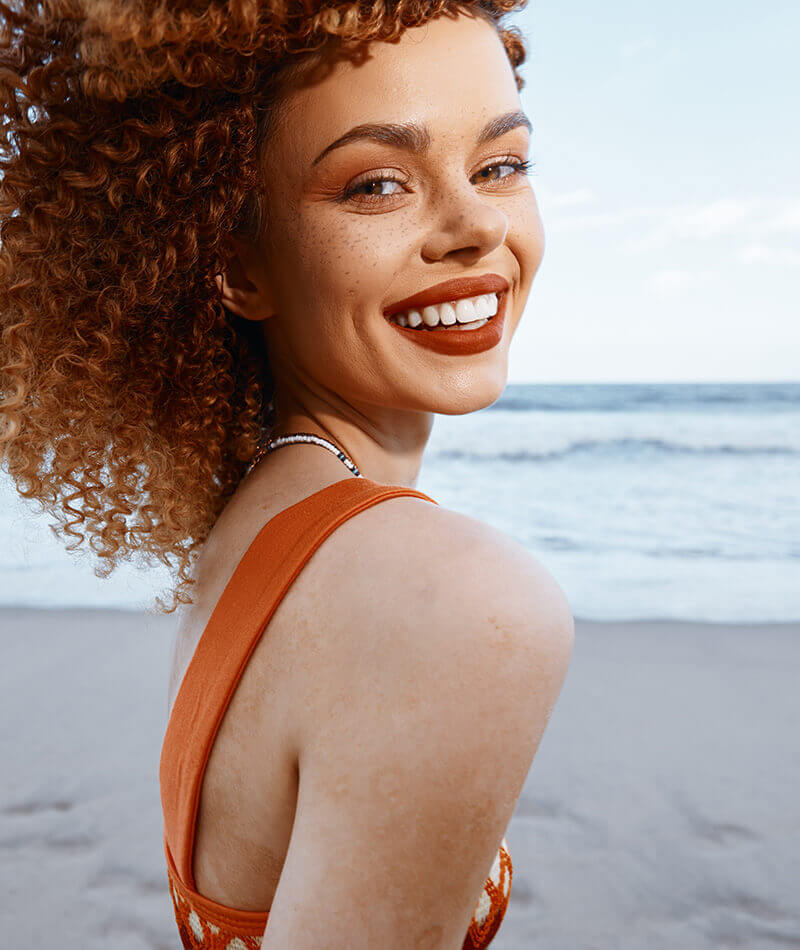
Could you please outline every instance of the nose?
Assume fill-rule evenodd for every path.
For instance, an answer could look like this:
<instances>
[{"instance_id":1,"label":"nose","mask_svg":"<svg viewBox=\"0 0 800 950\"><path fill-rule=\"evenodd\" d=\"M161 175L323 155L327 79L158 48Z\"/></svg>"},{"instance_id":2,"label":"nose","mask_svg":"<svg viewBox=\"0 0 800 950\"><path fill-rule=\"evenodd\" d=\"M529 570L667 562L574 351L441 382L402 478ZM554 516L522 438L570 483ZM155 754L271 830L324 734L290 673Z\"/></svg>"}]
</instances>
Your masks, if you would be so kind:
<instances>
[{"instance_id":1,"label":"nose","mask_svg":"<svg viewBox=\"0 0 800 950\"><path fill-rule=\"evenodd\" d=\"M469 263L477 262L505 241L509 223L507 217L493 202L492 198L477 193L473 185L466 183L466 187L455 187L437 196L435 208L431 211L433 223L421 250L422 255L426 262L439 261L450 255Z\"/></svg>"}]
</instances>

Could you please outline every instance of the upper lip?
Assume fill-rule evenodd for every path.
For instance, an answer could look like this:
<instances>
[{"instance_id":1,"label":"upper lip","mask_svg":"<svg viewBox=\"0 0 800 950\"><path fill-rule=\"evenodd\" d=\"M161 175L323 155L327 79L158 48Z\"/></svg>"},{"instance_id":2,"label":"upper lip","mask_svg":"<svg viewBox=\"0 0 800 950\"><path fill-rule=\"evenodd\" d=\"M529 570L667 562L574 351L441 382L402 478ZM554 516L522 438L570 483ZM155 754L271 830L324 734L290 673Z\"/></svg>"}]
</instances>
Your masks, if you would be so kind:
<instances>
[{"instance_id":1,"label":"upper lip","mask_svg":"<svg viewBox=\"0 0 800 950\"><path fill-rule=\"evenodd\" d=\"M383 313L387 317L396 313L415 308L420 308L466 297L495 292L501 293L509 289L509 281L499 274L492 273L479 276L464 276L451 279L432 286L411 296L396 302L384 309Z\"/></svg>"}]
</instances>

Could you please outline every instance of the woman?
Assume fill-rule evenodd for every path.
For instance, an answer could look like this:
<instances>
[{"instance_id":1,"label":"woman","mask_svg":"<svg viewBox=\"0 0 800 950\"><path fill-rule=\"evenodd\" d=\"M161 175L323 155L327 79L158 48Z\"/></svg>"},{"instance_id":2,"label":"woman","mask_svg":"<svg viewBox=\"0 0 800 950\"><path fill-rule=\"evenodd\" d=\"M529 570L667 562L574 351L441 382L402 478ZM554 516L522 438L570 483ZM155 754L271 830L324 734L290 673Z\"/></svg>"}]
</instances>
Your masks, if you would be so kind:
<instances>
[{"instance_id":1,"label":"woman","mask_svg":"<svg viewBox=\"0 0 800 950\"><path fill-rule=\"evenodd\" d=\"M504 833L566 674L573 643L572 616L558 584L520 544L474 519L445 509L414 487L435 413L462 414L489 406L505 388L508 350L544 251L541 223L526 171L531 128L519 105L523 41L500 21L515 0L354 4L170 4L75 4L53 0L46 13L30 2L7 10L2 82L7 129L4 169L0 363L3 459L23 495L38 498L109 565L135 550L179 565L173 605L181 604L160 773L169 883L183 946L241 948L475 948L489 945L507 907L512 869Z\"/></svg>"}]
</instances>

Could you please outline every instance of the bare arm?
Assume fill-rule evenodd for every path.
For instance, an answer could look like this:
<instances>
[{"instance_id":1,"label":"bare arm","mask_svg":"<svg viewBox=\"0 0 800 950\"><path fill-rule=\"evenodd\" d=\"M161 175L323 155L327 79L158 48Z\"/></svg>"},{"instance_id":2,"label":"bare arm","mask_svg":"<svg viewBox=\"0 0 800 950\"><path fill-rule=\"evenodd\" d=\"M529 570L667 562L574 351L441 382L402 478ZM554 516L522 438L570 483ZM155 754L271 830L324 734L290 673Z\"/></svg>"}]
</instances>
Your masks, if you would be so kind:
<instances>
[{"instance_id":1,"label":"bare arm","mask_svg":"<svg viewBox=\"0 0 800 950\"><path fill-rule=\"evenodd\" d=\"M404 506L412 520L357 561L348 584L362 591L360 614L341 613L341 624L318 650L313 688L299 700L304 704L298 803L289 849L264 936L262 950L349 950L353 948L460 950L474 910L566 674L573 642L572 618L561 591L550 576L520 548L477 529L475 523L445 511L432 513L396 498L377 507Z\"/></svg>"}]
</instances>

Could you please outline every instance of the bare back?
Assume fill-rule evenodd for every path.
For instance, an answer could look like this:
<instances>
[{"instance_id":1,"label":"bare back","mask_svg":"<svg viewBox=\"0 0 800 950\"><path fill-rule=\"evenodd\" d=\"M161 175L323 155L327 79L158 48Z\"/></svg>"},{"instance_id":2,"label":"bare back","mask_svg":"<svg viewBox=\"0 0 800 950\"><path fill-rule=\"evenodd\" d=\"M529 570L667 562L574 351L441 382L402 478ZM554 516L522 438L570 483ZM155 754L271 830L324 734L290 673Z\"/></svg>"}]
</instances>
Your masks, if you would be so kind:
<instances>
[{"instance_id":1,"label":"bare back","mask_svg":"<svg viewBox=\"0 0 800 950\"><path fill-rule=\"evenodd\" d=\"M530 617L530 603L550 596L532 561L519 545L478 522L414 497L387 498L341 524L313 554L282 597L246 665L217 732L203 776L198 805L192 868L196 891L221 905L255 913L273 905L296 823L301 758L305 748L318 757L320 726L327 722L343 688L358 667L391 697L396 632L386 618L407 618L409 592L417 605L429 599L438 623L427 624L421 613L425 646L433 656L448 657L460 645L452 636L437 649L437 630L446 628L452 598L469 588L474 606L489 600L485 629L496 645L510 635L507 620ZM176 635L170 706L197 644L233 572L260 528L276 515L320 489L344 480L336 465L313 483L280 482L293 487L267 492L243 491L228 505L215 526L198 563L195 603L185 612ZM524 751L501 807L509 818L530 760ZM520 750L546 718L538 706L535 715L520 721ZM509 692L509 722L519 694L517 671ZM436 717L436 689L419 698ZM334 759L346 751L347 733L340 734L341 749L324 749ZM557 695L563 668L559 663L548 695ZM481 557L464 559L457 552L472 547ZM481 584L491 580L484 599ZM495 618L492 604L503 602ZM378 744L388 737L370 736Z\"/></svg>"},{"instance_id":2,"label":"bare back","mask_svg":"<svg viewBox=\"0 0 800 950\"><path fill-rule=\"evenodd\" d=\"M363 590L347 581L353 576L346 568L357 551L369 549L371 540L401 526L406 505L430 507L425 501L401 497L384 502L345 523L317 550L281 600L246 667L218 731L205 772L197 817L193 867L197 890L221 904L257 911L272 905L289 844L298 796L298 697L303 696L311 651L329 635L332 603L338 610L362 615L367 628ZM312 478L279 482L264 503L265 492L242 492L232 499L213 529L198 560L193 604L185 609L176 632L169 695L170 709L197 644L231 575L260 528L280 512L328 484L350 477L338 462ZM398 593L403 581L398 573ZM319 684L319 669L313 675Z\"/></svg>"}]
</instances>

